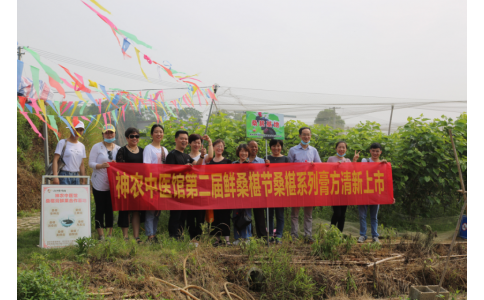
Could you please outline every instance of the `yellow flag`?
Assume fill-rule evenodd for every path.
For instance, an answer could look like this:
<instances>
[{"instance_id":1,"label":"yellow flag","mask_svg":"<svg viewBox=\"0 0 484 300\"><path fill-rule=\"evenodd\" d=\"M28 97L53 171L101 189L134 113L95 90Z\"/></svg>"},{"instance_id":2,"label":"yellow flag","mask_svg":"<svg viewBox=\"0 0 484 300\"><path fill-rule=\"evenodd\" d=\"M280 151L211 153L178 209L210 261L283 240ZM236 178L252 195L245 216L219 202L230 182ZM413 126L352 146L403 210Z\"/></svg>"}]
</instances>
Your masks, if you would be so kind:
<instances>
[{"instance_id":1,"label":"yellow flag","mask_svg":"<svg viewBox=\"0 0 484 300\"><path fill-rule=\"evenodd\" d=\"M87 100L85 100L82 96L81 92L79 91L75 91L75 92L79 99L85 102L87 102ZM77 102L76 103L77 105Z\"/></svg>"},{"instance_id":2,"label":"yellow flag","mask_svg":"<svg viewBox=\"0 0 484 300\"><path fill-rule=\"evenodd\" d=\"M97 6L97 7L106 12L109 14L111 14L109 11L102 6L96 1L95 0L91 0L91 2Z\"/></svg>"},{"instance_id":3,"label":"yellow flag","mask_svg":"<svg viewBox=\"0 0 484 300\"><path fill-rule=\"evenodd\" d=\"M71 117L72 117L74 113L79 102L75 102L74 107L73 106L72 112L70 116Z\"/></svg>"},{"instance_id":4,"label":"yellow flag","mask_svg":"<svg viewBox=\"0 0 484 300\"><path fill-rule=\"evenodd\" d=\"M137 56L140 67L141 70L145 78L149 81L146 74L145 73L142 68L141 65L139 53L140 51L135 47L133 48L135 49Z\"/></svg>"},{"instance_id":5,"label":"yellow flag","mask_svg":"<svg viewBox=\"0 0 484 300\"><path fill-rule=\"evenodd\" d=\"M89 83L89 86L93 87L98 88L98 84L96 82L89 80L88 79Z\"/></svg>"}]
</instances>

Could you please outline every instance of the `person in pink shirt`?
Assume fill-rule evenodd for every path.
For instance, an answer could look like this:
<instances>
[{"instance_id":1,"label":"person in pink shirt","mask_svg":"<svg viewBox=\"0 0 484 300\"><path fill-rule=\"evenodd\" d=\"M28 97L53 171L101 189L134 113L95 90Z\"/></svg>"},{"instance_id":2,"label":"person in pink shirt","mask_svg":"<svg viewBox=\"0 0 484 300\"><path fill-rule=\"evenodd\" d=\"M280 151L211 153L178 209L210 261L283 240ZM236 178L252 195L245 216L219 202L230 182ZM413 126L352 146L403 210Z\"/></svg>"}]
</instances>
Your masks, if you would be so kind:
<instances>
[{"instance_id":1,"label":"person in pink shirt","mask_svg":"<svg viewBox=\"0 0 484 300\"><path fill-rule=\"evenodd\" d=\"M331 225L335 225L341 232L343 232L347 207L346 204L342 206L332 206L333 210L333 215L331 219ZM347 151L347 145L345 141L340 141L336 143L336 148L337 154L336 156L332 156L328 158L327 162L340 163L351 162L351 159L345 158ZM359 155L359 151L357 154L355 150L355 155L352 162L357 162Z\"/></svg>"}]
</instances>

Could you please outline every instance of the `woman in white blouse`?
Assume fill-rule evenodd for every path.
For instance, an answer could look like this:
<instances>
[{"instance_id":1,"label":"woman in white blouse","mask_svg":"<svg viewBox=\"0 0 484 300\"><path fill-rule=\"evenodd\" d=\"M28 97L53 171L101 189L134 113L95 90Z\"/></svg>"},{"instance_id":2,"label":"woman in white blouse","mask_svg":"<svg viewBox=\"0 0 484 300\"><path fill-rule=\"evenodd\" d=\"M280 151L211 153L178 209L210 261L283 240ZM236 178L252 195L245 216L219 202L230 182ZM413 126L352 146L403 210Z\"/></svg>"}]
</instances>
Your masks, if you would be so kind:
<instances>
[{"instance_id":1,"label":"woman in white blouse","mask_svg":"<svg viewBox=\"0 0 484 300\"><path fill-rule=\"evenodd\" d=\"M163 138L164 134L164 128L159 124L154 124L151 129L152 142L144 148L143 157L143 163L154 164L161 164L165 163L168 152L166 148L161 146L161 142ZM152 210L146 210L145 227L146 233L149 242L157 242L156 234L160 211Z\"/></svg>"},{"instance_id":2,"label":"woman in white blouse","mask_svg":"<svg viewBox=\"0 0 484 300\"><path fill-rule=\"evenodd\" d=\"M113 162L120 147L114 144L115 138L115 127L111 124L105 124L102 129L103 141L94 145L91 150L89 158L89 165L93 170L91 178L93 189L93 193L96 207L95 216L95 227L99 235L99 240L104 240L103 228L108 228L108 237L112 237L113 223L113 213L107 170L106 170L109 166L108 162Z\"/></svg>"}]
</instances>

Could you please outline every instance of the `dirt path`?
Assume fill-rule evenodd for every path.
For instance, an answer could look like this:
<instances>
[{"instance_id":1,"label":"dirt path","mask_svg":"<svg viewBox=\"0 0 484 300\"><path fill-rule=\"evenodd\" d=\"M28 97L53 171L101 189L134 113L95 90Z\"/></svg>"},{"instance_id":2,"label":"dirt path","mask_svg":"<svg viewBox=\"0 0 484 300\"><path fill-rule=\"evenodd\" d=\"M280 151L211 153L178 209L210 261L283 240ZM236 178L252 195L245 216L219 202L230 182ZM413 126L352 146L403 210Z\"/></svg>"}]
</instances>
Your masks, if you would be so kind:
<instances>
[{"instance_id":1,"label":"dirt path","mask_svg":"<svg viewBox=\"0 0 484 300\"><path fill-rule=\"evenodd\" d=\"M40 211L39 213L35 213L27 217L17 217L17 233L22 232L20 231L32 230L36 229L40 227Z\"/></svg>"}]
</instances>

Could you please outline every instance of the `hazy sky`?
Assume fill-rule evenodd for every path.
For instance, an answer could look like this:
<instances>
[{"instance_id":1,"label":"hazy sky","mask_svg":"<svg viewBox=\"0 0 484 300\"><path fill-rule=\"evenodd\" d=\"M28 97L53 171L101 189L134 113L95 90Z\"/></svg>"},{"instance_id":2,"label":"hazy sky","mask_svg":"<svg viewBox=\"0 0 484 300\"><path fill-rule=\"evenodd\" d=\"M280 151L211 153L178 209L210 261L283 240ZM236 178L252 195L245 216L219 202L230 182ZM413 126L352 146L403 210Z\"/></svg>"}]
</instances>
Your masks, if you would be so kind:
<instances>
[{"instance_id":1,"label":"hazy sky","mask_svg":"<svg viewBox=\"0 0 484 300\"><path fill-rule=\"evenodd\" d=\"M141 75L133 45L156 61L169 60L175 70L193 74L197 73L206 86L217 82L221 86L297 92L387 97L449 100L466 100L466 1L217 1L154 1L98 0L100 4L110 11L110 15L100 10L91 1L86 2L105 15L119 28L134 34L141 40L153 46L153 50L133 44L128 52L133 58L124 60L110 27L80 1L66 0L54 0L44 1L18 0L17 43L95 64ZM159 85L125 78L63 63L70 70L106 86L127 89L159 88ZM410 114L419 114L420 110L410 109L395 112L396 123L401 122ZM157 68L142 61L143 68L150 77L158 78ZM456 115L456 113L421 110L427 116ZM390 112L372 113L376 119L387 120ZM23 61L38 67L30 55L26 54ZM63 77L68 76L58 67L53 67ZM55 66L56 61L43 60L49 66ZM30 69L25 72L30 78ZM163 74L164 81L170 78Z\"/></svg>"}]
</instances>

